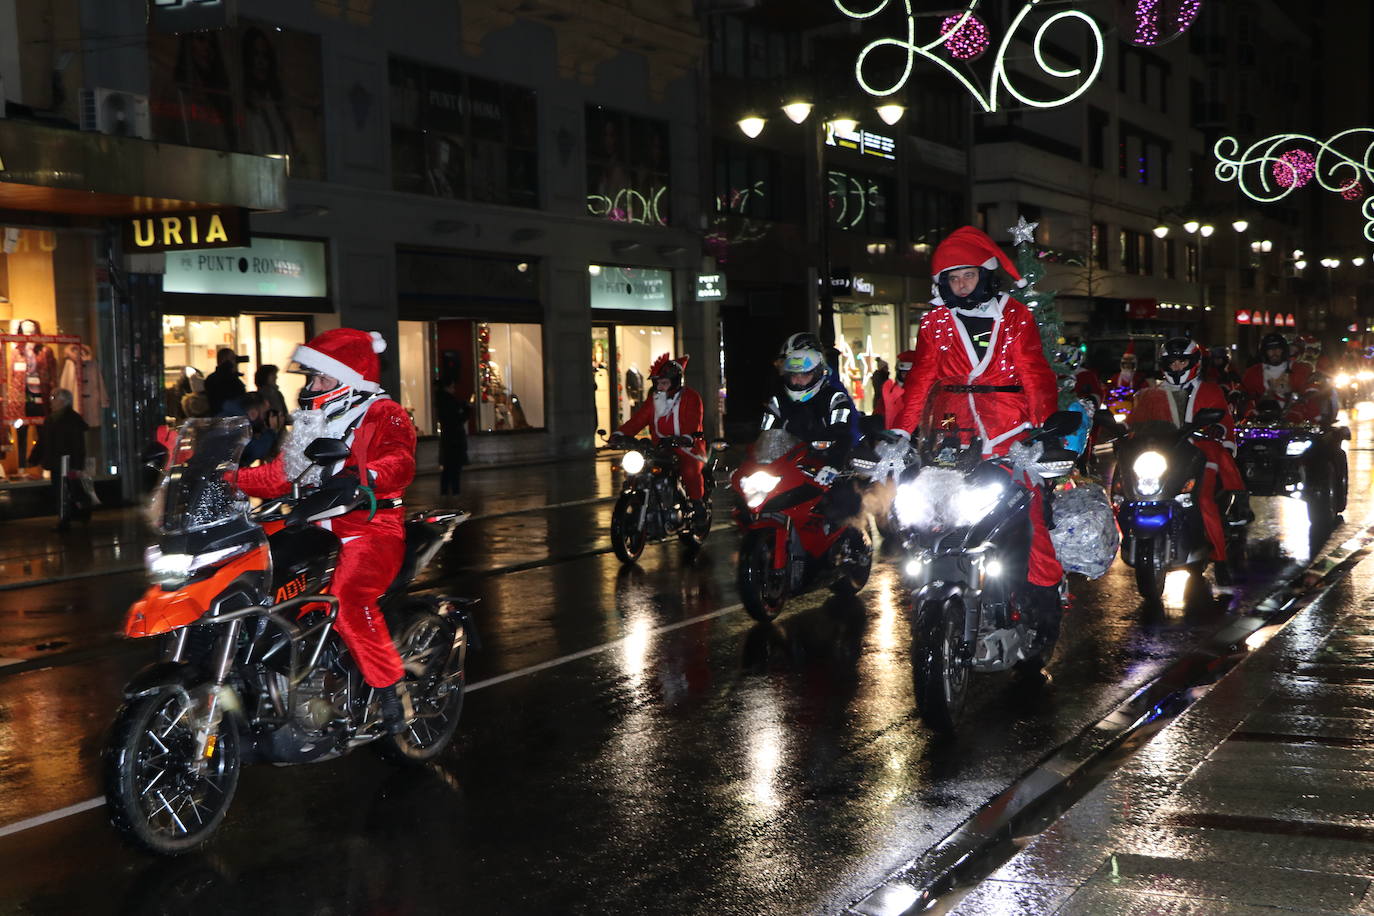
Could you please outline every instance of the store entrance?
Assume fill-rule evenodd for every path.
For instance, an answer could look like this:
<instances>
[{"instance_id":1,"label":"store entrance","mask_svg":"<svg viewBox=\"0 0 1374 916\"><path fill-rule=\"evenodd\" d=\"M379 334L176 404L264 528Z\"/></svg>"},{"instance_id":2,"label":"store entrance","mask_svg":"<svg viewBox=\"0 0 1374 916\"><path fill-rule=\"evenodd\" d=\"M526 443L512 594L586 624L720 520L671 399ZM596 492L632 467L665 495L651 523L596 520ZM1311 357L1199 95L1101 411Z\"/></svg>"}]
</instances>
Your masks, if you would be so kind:
<instances>
[{"instance_id":1,"label":"store entrance","mask_svg":"<svg viewBox=\"0 0 1374 916\"><path fill-rule=\"evenodd\" d=\"M597 325L592 328L592 363L595 392L597 428L609 432L625 422L651 392L648 375L654 361L663 353L674 354L674 329L670 326L638 325Z\"/></svg>"},{"instance_id":2,"label":"store entrance","mask_svg":"<svg viewBox=\"0 0 1374 916\"><path fill-rule=\"evenodd\" d=\"M220 348L228 348L249 359L238 367L246 388L251 391L256 388L254 376L260 365L276 365L279 369L278 384L290 405L294 405L300 377L284 376L296 347L313 337L312 318L308 316L204 316L164 314L162 318L164 385L167 415L181 420L185 415L181 399L187 394L202 391L205 376L215 370L217 353Z\"/></svg>"}]
</instances>

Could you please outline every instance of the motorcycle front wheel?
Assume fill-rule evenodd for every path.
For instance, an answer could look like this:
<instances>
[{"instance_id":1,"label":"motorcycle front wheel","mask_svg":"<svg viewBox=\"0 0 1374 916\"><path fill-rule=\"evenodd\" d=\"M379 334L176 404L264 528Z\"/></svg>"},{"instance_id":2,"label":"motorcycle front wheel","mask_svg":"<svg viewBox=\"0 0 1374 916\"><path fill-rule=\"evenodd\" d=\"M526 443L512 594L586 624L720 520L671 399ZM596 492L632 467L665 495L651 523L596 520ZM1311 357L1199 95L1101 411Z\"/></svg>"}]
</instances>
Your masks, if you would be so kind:
<instances>
[{"instance_id":1,"label":"motorcycle front wheel","mask_svg":"<svg viewBox=\"0 0 1374 916\"><path fill-rule=\"evenodd\" d=\"M787 596L786 567L776 571L773 567L773 533L769 531L753 531L747 533L740 544L737 583L742 604L751 617L761 622L771 621L780 613Z\"/></svg>"},{"instance_id":2,"label":"motorcycle front wheel","mask_svg":"<svg viewBox=\"0 0 1374 916\"><path fill-rule=\"evenodd\" d=\"M382 756L400 762L423 763L439 755L450 743L457 727L464 702L465 674L462 670L450 671L446 667L454 637L453 624L426 608L412 613L397 642L405 671L404 682L415 714L401 733L384 737L377 745Z\"/></svg>"},{"instance_id":3,"label":"motorcycle front wheel","mask_svg":"<svg viewBox=\"0 0 1374 916\"><path fill-rule=\"evenodd\" d=\"M854 595L861 591L868 581L871 572L872 558L872 546L866 535L860 529L850 528L841 536L841 541L836 545L840 557L839 577L833 585L833 590L839 594Z\"/></svg>"},{"instance_id":4,"label":"motorcycle front wheel","mask_svg":"<svg viewBox=\"0 0 1374 916\"><path fill-rule=\"evenodd\" d=\"M193 850L205 843L222 822L234 795L241 767L238 731L227 717L223 718L203 761L197 759L197 741L185 692L170 686L127 703L118 714L104 756L106 800L112 824L125 838L145 850L162 855L179 855Z\"/></svg>"},{"instance_id":5,"label":"motorcycle front wheel","mask_svg":"<svg viewBox=\"0 0 1374 916\"><path fill-rule=\"evenodd\" d=\"M916 643L913 647L913 683L917 706L922 718L933 730L947 734L956 731L966 700L971 672L960 656L965 620L965 608L961 598L951 598L943 602L930 601L918 610Z\"/></svg>"},{"instance_id":6,"label":"motorcycle front wheel","mask_svg":"<svg viewBox=\"0 0 1374 916\"><path fill-rule=\"evenodd\" d=\"M1135 563L1135 577L1138 590L1143 599L1153 602L1162 601L1166 575L1159 547L1155 540L1137 540Z\"/></svg>"},{"instance_id":7,"label":"motorcycle front wheel","mask_svg":"<svg viewBox=\"0 0 1374 916\"><path fill-rule=\"evenodd\" d=\"M639 516L645 495L641 493L625 493L620 496L614 507L611 521L610 532L613 550L618 558L625 563L635 563L642 553L647 539L639 522Z\"/></svg>"}]
</instances>

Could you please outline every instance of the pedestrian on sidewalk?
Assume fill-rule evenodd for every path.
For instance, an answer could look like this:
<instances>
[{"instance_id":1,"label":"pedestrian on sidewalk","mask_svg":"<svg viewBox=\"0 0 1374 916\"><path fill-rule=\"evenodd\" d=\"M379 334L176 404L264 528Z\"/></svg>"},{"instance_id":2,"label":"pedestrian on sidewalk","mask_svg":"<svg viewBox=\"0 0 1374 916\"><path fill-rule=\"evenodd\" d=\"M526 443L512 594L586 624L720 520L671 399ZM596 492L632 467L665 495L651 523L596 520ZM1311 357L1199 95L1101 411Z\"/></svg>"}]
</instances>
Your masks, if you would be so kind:
<instances>
[{"instance_id":1,"label":"pedestrian on sidewalk","mask_svg":"<svg viewBox=\"0 0 1374 916\"><path fill-rule=\"evenodd\" d=\"M38 429L38 438L28 458L29 466L38 465L50 472L52 500L58 515L57 531L67 531L73 516L87 522L92 504L81 479L86 460L85 435L88 424L72 407L73 398L70 390L58 388L51 395L51 412Z\"/></svg>"},{"instance_id":2,"label":"pedestrian on sidewalk","mask_svg":"<svg viewBox=\"0 0 1374 916\"><path fill-rule=\"evenodd\" d=\"M284 396L277 383L279 370L278 366L270 364L264 364L256 370L254 378L257 392L263 396L267 403L269 411L275 413L279 428L283 428L289 423L290 413L286 405ZM272 418L269 412L268 421L272 423Z\"/></svg>"},{"instance_id":3,"label":"pedestrian on sidewalk","mask_svg":"<svg viewBox=\"0 0 1374 916\"><path fill-rule=\"evenodd\" d=\"M237 367L240 362L246 362L248 358L239 356L234 350L226 347L218 350L217 357L217 368L205 379L204 392L209 401L210 414L216 415L222 410L226 401L241 398L247 391Z\"/></svg>"},{"instance_id":4,"label":"pedestrian on sidewalk","mask_svg":"<svg viewBox=\"0 0 1374 916\"><path fill-rule=\"evenodd\" d=\"M461 488L461 470L468 461L466 425L469 413L468 407L458 396L457 378L450 377L436 385L435 402L435 414L439 429L440 496L459 495Z\"/></svg>"}]
</instances>

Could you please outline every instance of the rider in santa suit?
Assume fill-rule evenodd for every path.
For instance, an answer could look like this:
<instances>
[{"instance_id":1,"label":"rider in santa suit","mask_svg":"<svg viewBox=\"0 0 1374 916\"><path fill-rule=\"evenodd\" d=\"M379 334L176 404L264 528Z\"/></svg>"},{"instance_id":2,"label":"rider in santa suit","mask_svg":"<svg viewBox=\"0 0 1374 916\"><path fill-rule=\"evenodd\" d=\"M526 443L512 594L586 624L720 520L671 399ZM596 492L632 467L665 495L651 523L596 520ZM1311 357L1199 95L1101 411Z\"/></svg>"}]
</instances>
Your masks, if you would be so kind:
<instances>
[{"instance_id":1,"label":"rider in santa suit","mask_svg":"<svg viewBox=\"0 0 1374 916\"><path fill-rule=\"evenodd\" d=\"M937 247L932 257L935 307L923 317L919 328L913 368L905 385L903 406L893 428L907 436L917 428L931 388L940 379L956 378L995 390L981 393L974 420L980 429L984 455L1005 455L1022 430L1042 424L1057 408L1057 378L1045 356L1035 318L1025 305L999 290L996 269L1000 264L1020 288L1026 285L1011 261L986 234L970 225L955 231ZM1041 488L1031 486L1032 543L1028 578L1039 606L1058 608L1058 586L1064 575L1048 533Z\"/></svg>"},{"instance_id":2,"label":"rider in santa suit","mask_svg":"<svg viewBox=\"0 0 1374 916\"><path fill-rule=\"evenodd\" d=\"M416 431L406 411L381 390L379 355L386 347L380 334L348 328L327 331L296 349L289 371L306 374L295 429L322 429L320 436L345 440L351 452L341 466L325 469L324 486L360 486L370 489L378 504L374 514L363 508L319 523L339 536L342 546L331 590L340 599L337 628L367 683L376 690L385 725L393 735L405 729L405 713L395 685L403 678L402 662L379 607L379 598L397 576L403 560L405 537L401 496L415 475ZM303 465L299 454L310 442L293 435L283 447L283 454L269 463L238 471L238 487L251 497L270 498L291 491L287 466Z\"/></svg>"},{"instance_id":3,"label":"rider in santa suit","mask_svg":"<svg viewBox=\"0 0 1374 916\"><path fill-rule=\"evenodd\" d=\"M1160 355L1162 384L1137 393L1128 424L1132 428L1148 421L1163 421L1179 427L1192 422L1197 411L1206 408L1218 408L1225 411L1215 437L1194 437L1192 443L1204 454L1206 462L1203 480L1204 497L1199 503L1204 528L1213 551L1214 569L1218 585L1230 585L1225 537L1218 497L1228 494L1232 496L1231 510L1237 524L1254 519L1243 478L1234 458L1234 421L1224 389L1219 385L1200 378L1204 351L1194 340L1184 337L1167 340Z\"/></svg>"},{"instance_id":4,"label":"rider in santa suit","mask_svg":"<svg viewBox=\"0 0 1374 916\"><path fill-rule=\"evenodd\" d=\"M1127 389L1131 394L1149 386L1149 381L1144 374L1138 370L1133 340L1128 345L1121 358L1120 365L1120 371L1109 379L1107 386L1110 390Z\"/></svg>"},{"instance_id":5,"label":"rider in santa suit","mask_svg":"<svg viewBox=\"0 0 1374 916\"><path fill-rule=\"evenodd\" d=\"M682 382L689 355L673 360L665 352L655 361L649 373L654 395L642 403L626 422L616 430L615 436L632 437L647 426L652 440L657 443L660 437L689 436L695 440L691 448L678 448L678 467L685 491L691 501L694 512L701 508L704 495L703 466L706 458L706 445L703 433L703 403L699 394Z\"/></svg>"}]
</instances>

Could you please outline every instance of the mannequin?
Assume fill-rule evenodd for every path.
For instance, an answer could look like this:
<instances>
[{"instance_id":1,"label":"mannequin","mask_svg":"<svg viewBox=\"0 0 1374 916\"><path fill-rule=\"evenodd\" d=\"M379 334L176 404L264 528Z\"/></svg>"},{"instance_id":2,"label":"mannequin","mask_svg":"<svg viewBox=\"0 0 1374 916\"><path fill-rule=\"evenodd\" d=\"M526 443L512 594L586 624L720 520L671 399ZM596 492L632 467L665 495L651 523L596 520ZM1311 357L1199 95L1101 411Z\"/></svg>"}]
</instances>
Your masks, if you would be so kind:
<instances>
[{"instance_id":1,"label":"mannequin","mask_svg":"<svg viewBox=\"0 0 1374 916\"><path fill-rule=\"evenodd\" d=\"M27 456L29 443L29 426L41 424L50 411L50 397L57 384L57 361L50 346L40 342L19 341L14 343L9 354L5 412L6 420L23 420L18 432L18 454ZM38 321L31 319L21 319L14 324L14 333L27 336L41 335L42 331Z\"/></svg>"},{"instance_id":2,"label":"mannequin","mask_svg":"<svg viewBox=\"0 0 1374 916\"><path fill-rule=\"evenodd\" d=\"M101 425L103 409L108 406L108 397L99 368L88 345L81 343L69 346L66 351L58 386L73 392L74 408L86 421L89 427L95 428Z\"/></svg>"}]
</instances>

